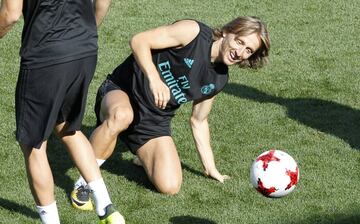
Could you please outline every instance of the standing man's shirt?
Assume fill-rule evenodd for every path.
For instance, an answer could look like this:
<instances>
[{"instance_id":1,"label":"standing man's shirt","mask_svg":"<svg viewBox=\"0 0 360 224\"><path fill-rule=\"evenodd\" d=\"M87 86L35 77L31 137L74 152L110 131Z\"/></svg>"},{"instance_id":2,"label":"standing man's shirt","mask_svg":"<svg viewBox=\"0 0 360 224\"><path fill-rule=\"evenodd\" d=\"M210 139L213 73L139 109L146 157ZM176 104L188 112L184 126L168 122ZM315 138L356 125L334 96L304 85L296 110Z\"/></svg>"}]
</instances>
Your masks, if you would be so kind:
<instances>
[{"instance_id":1,"label":"standing man's shirt","mask_svg":"<svg viewBox=\"0 0 360 224\"><path fill-rule=\"evenodd\" d=\"M38 68L71 61L97 54L97 33L96 22L94 14L94 7L91 0L24 0L23 5L24 26L22 36L22 45L20 51L22 69L29 69Z\"/></svg>"}]
</instances>

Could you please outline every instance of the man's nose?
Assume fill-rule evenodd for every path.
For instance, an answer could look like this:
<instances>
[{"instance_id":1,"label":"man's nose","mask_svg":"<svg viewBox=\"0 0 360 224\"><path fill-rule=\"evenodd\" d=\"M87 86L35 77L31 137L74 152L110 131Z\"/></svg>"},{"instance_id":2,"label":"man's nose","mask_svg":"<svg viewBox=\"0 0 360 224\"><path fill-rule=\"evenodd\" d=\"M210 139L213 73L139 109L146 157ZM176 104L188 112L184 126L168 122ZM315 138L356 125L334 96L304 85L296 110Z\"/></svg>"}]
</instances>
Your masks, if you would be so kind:
<instances>
[{"instance_id":1,"label":"man's nose","mask_svg":"<svg viewBox=\"0 0 360 224\"><path fill-rule=\"evenodd\" d=\"M243 59L243 55L245 48L243 47L239 47L239 48L235 50L237 58L242 59Z\"/></svg>"}]
</instances>

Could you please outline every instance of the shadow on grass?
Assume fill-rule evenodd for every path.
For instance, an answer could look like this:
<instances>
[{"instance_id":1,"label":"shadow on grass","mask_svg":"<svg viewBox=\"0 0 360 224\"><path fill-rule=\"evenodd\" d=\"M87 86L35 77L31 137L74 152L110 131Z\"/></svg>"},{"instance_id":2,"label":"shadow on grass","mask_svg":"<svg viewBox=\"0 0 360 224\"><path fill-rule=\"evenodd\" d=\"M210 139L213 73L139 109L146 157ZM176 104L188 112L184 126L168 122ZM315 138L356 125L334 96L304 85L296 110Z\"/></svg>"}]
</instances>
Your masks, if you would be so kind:
<instances>
[{"instance_id":1,"label":"shadow on grass","mask_svg":"<svg viewBox=\"0 0 360 224\"><path fill-rule=\"evenodd\" d=\"M181 165L183 169L197 176L201 176L205 177L205 175L201 172L193 168L182 162L181 161Z\"/></svg>"},{"instance_id":2,"label":"shadow on grass","mask_svg":"<svg viewBox=\"0 0 360 224\"><path fill-rule=\"evenodd\" d=\"M215 224L217 223L211 220L201 218L190 216L176 216L178 217L173 217L169 220L171 224Z\"/></svg>"},{"instance_id":3,"label":"shadow on grass","mask_svg":"<svg viewBox=\"0 0 360 224\"><path fill-rule=\"evenodd\" d=\"M39 219L39 216L34 210L27 207L23 205L21 205L7 199L1 198L0 199L0 207L1 207L12 212L15 212L33 219Z\"/></svg>"},{"instance_id":4,"label":"shadow on grass","mask_svg":"<svg viewBox=\"0 0 360 224\"><path fill-rule=\"evenodd\" d=\"M360 129L360 111L347 106L335 102L311 98L285 98L269 95L252 87L240 84L234 84L230 83L224 90L224 92L244 99L248 99L256 102L265 103L272 103L284 106L287 110L288 117L301 123L307 126L328 134L333 135L344 140L353 148L360 151L360 140L359 135Z\"/></svg>"},{"instance_id":5,"label":"shadow on grass","mask_svg":"<svg viewBox=\"0 0 360 224\"><path fill-rule=\"evenodd\" d=\"M123 144L119 143L118 143L113 154L104 164L101 168L102 169L114 174L125 177L127 180L135 183L138 185L142 186L155 192L158 192L149 180L143 168L138 166L134 165L131 160L126 160L122 158L121 153L125 150L125 146Z\"/></svg>"},{"instance_id":6,"label":"shadow on grass","mask_svg":"<svg viewBox=\"0 0 360 224\"><path fill-rule=\"evenodd\" d=\"M66 176L66 172L75 166L69 155L65 147L57 136L51 135L48 141L48 146L47 153L49 161L52 171L54 179L55 185L65 190L66 194L67 192L69 202L71 201L70 198L71 191L73 190L74 180L67 175ZM101 170L105 170L111 173L124 177L130 181L134 182L139 185L143 186L151 190L156 191L154 187L148 179L146 174L144 170L140 167L135 166L132 161L124 160L121 155L121 151L125 148L121 143L118 143L112 156L101 166ZM85 135L89 137L94 127L83 126L82 130Z\"/></svg>"}]
</instances>

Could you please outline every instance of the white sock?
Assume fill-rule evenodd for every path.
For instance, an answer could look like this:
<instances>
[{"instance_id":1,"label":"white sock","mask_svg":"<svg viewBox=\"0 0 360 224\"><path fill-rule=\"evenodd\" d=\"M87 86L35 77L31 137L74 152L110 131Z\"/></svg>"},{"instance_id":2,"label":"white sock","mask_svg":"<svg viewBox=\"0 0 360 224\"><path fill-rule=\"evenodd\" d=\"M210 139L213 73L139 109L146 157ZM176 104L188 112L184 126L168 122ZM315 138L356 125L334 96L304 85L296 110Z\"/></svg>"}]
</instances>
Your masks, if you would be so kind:
<instances>
[{"instance_id":1,"label":"white sock","mask_svg":"<svg viewBox=\"0 0 360 224\"><path fill-rule=\"evenodd\" d=\"M60 221L57 208L56 201L54 201L54 202L48 205L44 206L40 206L36 205L37 210L40 216L41 220L43 224L60 224Z\"/></svg>"},{"instance_id":2,"label":"white sock","mask_svg":"<svg viewBox=\"0 0 360 224\"><path fill-rule=\"evenodd\" d=\"M112 204L111 200L104 182L102 178L101 178L88 183L88 186L92 192L95 203L96 211L99 217L105 215L105 208L110 204Z\"/></svg>"},{"instance_id":3,"label":"white sock","mask_svg":"<svg viewBox=\"0 0 360 224\"><path fill-rule=\"evenodd\" d=\"M81 186L86 186L87 184L87 183L84 178L80 175L79 179L75 182L74 187L76 189ZM99 167L107 160L100 159L96 159L96 161Z\"/></svg>"}]
</instances>

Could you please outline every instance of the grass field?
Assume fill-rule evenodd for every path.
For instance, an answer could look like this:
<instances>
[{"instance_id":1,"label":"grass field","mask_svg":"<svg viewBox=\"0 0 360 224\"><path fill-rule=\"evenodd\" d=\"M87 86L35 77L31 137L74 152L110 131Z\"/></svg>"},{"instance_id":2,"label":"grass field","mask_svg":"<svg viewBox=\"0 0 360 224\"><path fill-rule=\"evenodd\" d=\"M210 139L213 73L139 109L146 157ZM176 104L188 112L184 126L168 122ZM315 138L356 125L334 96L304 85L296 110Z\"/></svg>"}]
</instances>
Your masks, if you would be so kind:
<instances>
[{"instance_id":1,"label":"grass field","mask_svg":"<svg viewBox=\"0 0 360 224\"><path fill-rule=\"evenodd\" d=\"M142 170L131 163L132 155L119 143L115 154L102 166L102 172L113 200L129 223L164 224L288 224L353 224L360 223L360 140L360 31L360 1L308 0L272 1L268 0L236 1L146 0L124 1L114 0L108 16L99 30L99 58L97 70L90 89L86 115L83 123L85 133L90 134L96 119L92 111L97 87L102 81L130 52L128 40L136 32L184 18L194 18L216 27L240 15L257 15L267 22L272 41L271 62L265 69L253 71L231 68L230 83L217 98L210 117L212 144L218 169L224 174L230 175L231 179L223 184L202 176L202 168L195 149L187 120L191 111L191 104L181 107L173 123L173 134L182 161L184 180L180 193L175 196L165 196L156 192ZM15 138L14 94L19 64L18 52L20 41L22 21L5 38L0 40L0 83L1 99L0 116L2 120L0 128L0 223L39 223L32 196L28 187L22 155ZM281 199L264 198L252 188L249 179L249 168L254 158L263 151L276 148L286 151L296 159L300 168L300 182L293 193ZM97 223L96 212L79 212L73 209L69 202L69 194L78 174L64 148L56 137L50 137L48 154L55 178L56 196L62 223Z\"/></svg>"}]
</instances>

